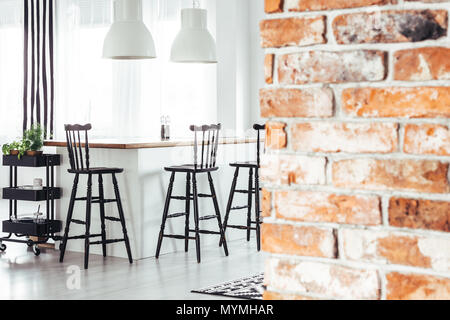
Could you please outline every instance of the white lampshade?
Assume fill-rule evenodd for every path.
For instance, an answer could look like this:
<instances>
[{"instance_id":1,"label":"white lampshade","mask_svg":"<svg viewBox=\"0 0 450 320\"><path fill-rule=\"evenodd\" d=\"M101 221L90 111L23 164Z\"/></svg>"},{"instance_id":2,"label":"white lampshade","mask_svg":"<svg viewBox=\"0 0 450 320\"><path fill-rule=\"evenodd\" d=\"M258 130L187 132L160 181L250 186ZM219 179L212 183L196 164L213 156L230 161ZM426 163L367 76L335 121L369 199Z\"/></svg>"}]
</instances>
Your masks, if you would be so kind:
<instances>
[{"instance_id":1,"label":"white lampshade","mask_svg":"<svg viewBox=\"0 0 450 320\"><path fill-rule=\"evenodd\" d=\"M114 21L105 39L103 49L103 58L124 60L135 59L151 59L156 58L155 46L152 35L143 22L142 5L141 0L114 0Z\"/></svg>"},{"instance_id":2,"label":"white lampshade","mask_svg":"<svg viewBox=\"0 0 450 320\"><path fill-rule=\"evenodd\" d=\"M207 11L203 9L193 8L182 9L181 14L182 27L174 41L171 51L171 62L190 63L217 63L216 46L214 39L207 29Z\"/></svg>"}]
</instances>

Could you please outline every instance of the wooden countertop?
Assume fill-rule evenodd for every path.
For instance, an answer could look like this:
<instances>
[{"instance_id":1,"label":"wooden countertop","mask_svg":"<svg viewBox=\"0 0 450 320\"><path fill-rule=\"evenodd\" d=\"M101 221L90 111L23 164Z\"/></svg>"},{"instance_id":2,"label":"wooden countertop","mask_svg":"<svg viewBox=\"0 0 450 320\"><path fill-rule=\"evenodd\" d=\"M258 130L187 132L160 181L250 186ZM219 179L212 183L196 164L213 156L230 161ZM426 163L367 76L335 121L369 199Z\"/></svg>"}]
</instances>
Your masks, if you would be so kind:
<instances>
[{"instance_id":1,"label":"wooden countertop","mask_svg":"<svg viewBox=\"0 0 450 320\"><path fill-rule=\"evenodd\" d=\"M174 139L167 141L163 141L154 139L142 138L137 138L135 139L94 139L89 141L89 148L108 149L122 149L126 150L137 149L160 148L178 147L187 146L194 146L194 139ZM257 143L257 138L241 137L230 137L228 138L221 138L219 141L220 144L240 144ZM55 140L44 141L44 146L51 147L66 147L66 141Z\"/></svg>"}]
</instances>

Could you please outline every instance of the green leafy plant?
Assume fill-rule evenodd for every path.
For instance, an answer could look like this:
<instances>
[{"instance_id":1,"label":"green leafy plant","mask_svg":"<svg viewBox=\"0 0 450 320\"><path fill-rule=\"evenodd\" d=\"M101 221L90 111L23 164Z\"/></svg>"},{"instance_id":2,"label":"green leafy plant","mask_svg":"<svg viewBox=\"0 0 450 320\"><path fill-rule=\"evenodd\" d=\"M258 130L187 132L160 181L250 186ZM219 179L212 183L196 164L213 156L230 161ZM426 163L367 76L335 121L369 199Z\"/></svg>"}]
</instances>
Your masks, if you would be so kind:
<instances>
[{"instance_id":1,"label":"green leafy plant","mask_svg":"<svg viewBox=\"0 0 450 320\"><path fill-rule=\"evenodd\" d=\"M4 144L2 147L2 151L4 155L10 155L11 151L16 150L18 151L22 143L22 142L15 141L9 144Z\"/></svg>"},{"instance_id":2,"label":"green leafy plant","mask_svg":"<svg viewBox=\"0 0 450 320\"><path fill-rule=\"evenodd\" d=\"M4 144L2 147L2 153L5 155L9 155L10 153L10 145L8 144Z\"/></svg>"},{"instance_id":3,"label":"green leafy plant","mask_svg":"<svg viewBox=\"0 0 450 320\"><path fill-rule=\"evenodd\" d=\"M20 159L24 156L27 151L40 151L42 148L44 143L43 136L43 130L39 124L35 124L28 130L24 132L23 140L19 141L15 141L9 144L4 144L2 147L2 151L4 155L10 155L12 151L18 151L18 158Z\"/></svg>"},{"instance_id":4,"label":"green leafy plant","mask_svg":"<svg viewBox=\"0 0 450 320\"><path fill-rule=\"evenodd\" d=\"M26 152L30 150L31 146L31 141L29 140L25 140L24 138L20 144L19 148L18 146L19 155L18 153L18 158L21 159Z\"/></svg>"},{"instance_id":5,"label":"green leafy plant","mask_svg":"<svg viewBox=\"0 0 450 320\"><path fill-rule=\"evenodd\" d=\"M25 131L24 136L22 143L24 148L28 148L24 151L40 151L42 148L44 144L43 134L43 130L41 126L38 124L34 124L29 130Z\"/></svg>"}]
</instances>

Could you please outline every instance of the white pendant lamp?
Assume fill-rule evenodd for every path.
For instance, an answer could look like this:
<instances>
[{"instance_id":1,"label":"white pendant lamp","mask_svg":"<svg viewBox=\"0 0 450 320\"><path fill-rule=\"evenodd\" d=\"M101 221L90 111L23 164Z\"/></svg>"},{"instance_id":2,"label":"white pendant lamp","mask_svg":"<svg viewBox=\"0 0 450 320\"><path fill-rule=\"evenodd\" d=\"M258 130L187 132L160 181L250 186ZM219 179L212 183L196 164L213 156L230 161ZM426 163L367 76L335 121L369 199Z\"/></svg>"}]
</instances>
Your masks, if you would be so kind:
<instances>
[{"instance_id":1,"label":"white pendant lamp","mask_svg":"<svg viewBox=\"0 0 450 320\"><path fill-rule=\"evenodd\" d=\"M188 63L217 63L216 44L214 39L207 28L207 11L199 8L198 1L193 0L193 8L182 9L181 14L181 23L182 27L174 41L171 51L171 62Z\"/></svg>"},{"instance_id":2,"label":"white pendant lamp","mask_svg":"<svg viewBox=\"0 0 450 320\"><path fill-rule=\"evenodd\" d=\"M142 5L141 0L114 0L114 21L105 39L103 49L103 58L123 60L151 59L156 58L154 41L150 32L143 22Z\"/></svg>"}]
</instances>

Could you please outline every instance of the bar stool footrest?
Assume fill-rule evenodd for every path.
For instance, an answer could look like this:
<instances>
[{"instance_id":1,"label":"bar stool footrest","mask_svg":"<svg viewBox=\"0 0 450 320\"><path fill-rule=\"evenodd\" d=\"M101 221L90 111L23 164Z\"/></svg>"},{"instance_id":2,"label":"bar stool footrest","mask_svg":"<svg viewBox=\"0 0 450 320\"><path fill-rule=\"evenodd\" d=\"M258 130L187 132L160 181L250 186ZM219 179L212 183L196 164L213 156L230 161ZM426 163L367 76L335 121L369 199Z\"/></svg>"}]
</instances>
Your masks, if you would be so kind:
<instances>
[{"instance_id":1,"label":"bar stool footrest","mask_svg":"<svg viewBox=\"0 0 450 320\"><path fill-rule=\"evenodd\" d=\"M104 204L109 203L117 202L117 200L115 199L107 199L103 200L103 202ZM92 203L99 204L100 202L100 200L96 200L92 201Z\"/></svg>"},{"instance_id":2,"label":"bar stool footrest","mask_svg":"<svg viewBox=\"0 0 450 320\"><path fill-rule=\"evenodd\" d=\"M200 198L212 198L213 196L209 194L205 194L199 193L198 196ZM191 199L193 199L193 194L191 194Z\"/></svg>"},{"instance_id":3,"label":"bar stool footrest","mask_svg":"<svg viewBox=\"0 0 450 320\"><path fill-rule=\"evenodd\" d=\"M202 221L214 219L218 218L218 216L216 215L210 215L208 216L201 217L200 216L199 221Z\"/></svg>"},{"instance_id":4,"label":"bar stool footrest","mask_svg":"<svg viewBox=\"0 0 450 320\"><path fill-rule=\"evenodd\" d=\"M187 197L183 196L171 196L170 199L176 200L180 200L185 201L187 200ZM192 198L191 196L189 200L193 200L193 196Z\"/></svg>"},{"instance_id":5,"label":"bar stool footrest","mask_svg":"<svg viewBox=\"0 0 450 320\"><path fill-rule=\"evenodd\" d=\"M109 217L105 216L105 220L107 220L115 222L120 222L122 221L118 218L114 217Z\"/></svg>"},{"instance_id":6,"label":"bar stool footrest","mask_svg":"<svg viewBox=\"0 0 450 320\"><path fill-rule=\"evenodd\" d=\"M183 235L164 235L162 236L166 238L179 239L184 240L187 238ZM193 237L188 237L189 240L194 240L197 238Z\"/></svg>"},{"instance_id":7,"label":"bar stool footrest","mask_svg":"<svg viewBox=\"0 0 450 320\"><path fill-rule=\"evenodd\" d=\"M180 217L185 216L187 216L187 213L185 212L181 212L183 213L179 213L169 214L167 217L167 219Z\"/></svg>"},{"instance_id":8,"label":"bar stool footrest","mask_svg":"<svg viewBox=\"0 0 450 320\"><path fill-rule=\"evenodd\" d=\"M248 194L249 192L248 190L236 190L233 192L237 193ZM250 192L254 193L255 193L255 190L254 189Z\"/></svg>"},{"instance_id":9,"label":"bar stool footrest","mask_svg":"<svg viewBox=\"0 0 450 320\"><path fill-rule=\"evenodd\" d=\"M110 239L112 240L100 241L90 242L90 245L99 245L104 243L106 244L110 244L114 243L123 242L126 240L124 239Z\"/></svg>"},{"instance_id":10,"label":"bar stool footrest","mask_svg":"<svg viewBox=\"0 0 450 320\"><path fill-rule=\"evenodd\" d=\"M251 230L255 230L257 229L253 227L249 228L246 226L229 225L228 225L227 224L226 228L230 228L235 229L245 230L249 229Z\"/></svg>"},{"instance_id":11,"label":"bar stool footrest","mask_svg":"<svg viewBox=\"0 0 450 320\"><path fill-rule=\"evenodd\" d=\"M86 222L84 221L73 219L69 222L76 224L82 225L86 225Z\"/></svg>"},{"instance_id":12,"label":"bar stool footrest","mask_svg":"<svg viewBox=\"0 0 450 320\"><path fill-rule=\"evenodd\" d=\"M71 236L66 239L70 240L81 239L86 239L86 237L91 238L97 237L101 237L103 235L99 234L92 234L94 235L85 236L87 235Z\"/></svg>"},{"instance_id":13,"label":"bar stool footrest","mask_svg":"<svg viewBox=\"0 0 450 320\"><path fill-rule=\"evenodd\" d=\"M100 197L92 197L91 202L93 204L99 204L100 202ZM110 203L117 202L117 199L105 199L104 198L103 203ZM87 197L82 197L80 198L76 198L75 201L87 201Z\"/></svg>"},{"instance_id":14,"label":"bar stool footrest","mask_svg":"<svg viewBox=\"0 0 450 320\"><path fill-rule=\"evenodd\" d=\"M221 235L221 233L217 231L203 230L198 230L198 233L202 234L215 235ZM194 230L189 230L191 232L195 232L193 233L197 232Z\"/></svg>"},{"instance_id":15,"label":"bar stool footrest","mask_svg":"<svg viewBox=\"0 0 450 320\"><path fill-rule=\"evenodd\" d=\"M79 198L75 198L75 201L87 201L87 197L81 197ZM94 197L94 195L91 199L93 203L94 200L98 200L101 198L97 196Z\"/></svg>"},{"instance_id":16,"label":"bar stool footrest","mask_svg":"<svg viewBox=\"0 0 450 320\"><path fill-rule=\"evenodd\" d=\"M233 207L229 210L238 210L247 209L250 207L247 205L245 206L239 206Z\"/></svg>"}]
</instances>

